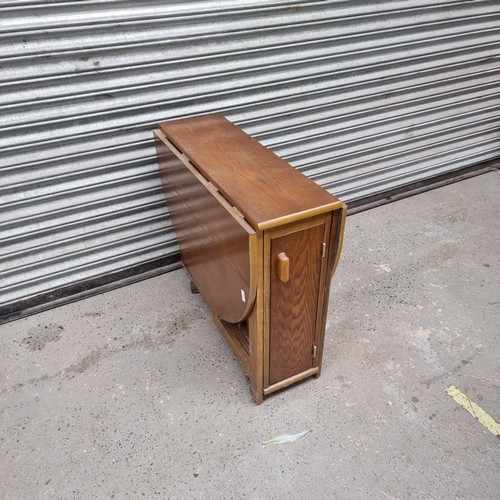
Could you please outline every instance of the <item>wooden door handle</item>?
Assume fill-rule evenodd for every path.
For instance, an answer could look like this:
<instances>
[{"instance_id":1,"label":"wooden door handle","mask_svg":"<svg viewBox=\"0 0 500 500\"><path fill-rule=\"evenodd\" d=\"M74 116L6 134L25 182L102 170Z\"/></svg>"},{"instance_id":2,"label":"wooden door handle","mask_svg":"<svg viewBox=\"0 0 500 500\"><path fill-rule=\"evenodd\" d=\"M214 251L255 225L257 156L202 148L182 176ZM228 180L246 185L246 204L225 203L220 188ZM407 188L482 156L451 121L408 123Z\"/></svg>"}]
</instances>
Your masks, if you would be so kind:
<instances>
[{"instance_id":1,"label":"wooden door handle","mask_svg":"<svg viewBox=\"0 0 500 500\"><path fill-rule=\"evenodd\" d=\"M286 283L289 279L289 259L285 252L280 252L277 257L277 278L281 281Z\"/></svg>"}]
</instances>

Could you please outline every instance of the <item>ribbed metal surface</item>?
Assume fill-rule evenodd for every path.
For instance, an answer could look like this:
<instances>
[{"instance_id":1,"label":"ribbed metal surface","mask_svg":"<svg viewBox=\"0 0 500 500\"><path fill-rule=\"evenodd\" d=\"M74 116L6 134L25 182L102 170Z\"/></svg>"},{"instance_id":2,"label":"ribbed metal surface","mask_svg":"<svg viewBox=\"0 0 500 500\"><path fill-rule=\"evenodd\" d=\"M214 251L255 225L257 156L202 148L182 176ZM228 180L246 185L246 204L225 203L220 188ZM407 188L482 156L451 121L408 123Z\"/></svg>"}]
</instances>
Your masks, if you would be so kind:
<instances>
[{"instance_id":1,"label":"ribbed metal surface","mask_svg":"<svg viewBox=\"0 0 500 500\"><path fill-rule=\"evenodd\" d=\"M348 201L500 156L499 126L500 26L499 1L329 1L306 2L274 1L178 1L0 1L0 267L1 305L49 290L173 254L177 249L160 188L150 131L161 121L213 112L222 113L331 192Z\"/></svg>"}]
</instances>

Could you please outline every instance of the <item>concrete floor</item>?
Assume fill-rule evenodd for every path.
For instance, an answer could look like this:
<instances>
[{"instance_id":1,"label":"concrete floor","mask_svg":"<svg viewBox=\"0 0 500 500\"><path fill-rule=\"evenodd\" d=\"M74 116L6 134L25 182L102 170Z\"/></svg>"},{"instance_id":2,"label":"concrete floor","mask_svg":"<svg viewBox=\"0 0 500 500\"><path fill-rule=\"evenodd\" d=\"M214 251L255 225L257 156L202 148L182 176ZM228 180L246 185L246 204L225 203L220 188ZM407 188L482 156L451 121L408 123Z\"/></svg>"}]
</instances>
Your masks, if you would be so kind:
<instances>
[{"instance_id":1,"label":"concrete floor","mask_svg":"<svg viewBox=\"0 0 500 500\"><path fill-rule=\"evenodd\" d=\"M500 174L491 173L348 217L343 257L333 282L322 375L269 398L260 407L253 404L242 369L214 325L200 296L191 295L184 271L177 271L1 326L0 497L7 499L135 498L378 499L500 499L500 441L444 392L452 383L500 422ZM280 434L307 431L312 431L296 443L263 447L262 441Z\"/></svg>"}]
</instances>

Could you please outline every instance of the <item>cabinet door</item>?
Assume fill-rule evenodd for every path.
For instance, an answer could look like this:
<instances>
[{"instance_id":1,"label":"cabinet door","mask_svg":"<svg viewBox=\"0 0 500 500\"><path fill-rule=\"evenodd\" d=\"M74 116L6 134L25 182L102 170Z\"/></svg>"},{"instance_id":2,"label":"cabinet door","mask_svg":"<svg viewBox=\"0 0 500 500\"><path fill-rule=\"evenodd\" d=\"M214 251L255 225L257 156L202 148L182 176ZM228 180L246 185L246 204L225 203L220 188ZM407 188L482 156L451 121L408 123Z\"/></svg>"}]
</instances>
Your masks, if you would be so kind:
<instances>
[{"instance_id":1,"label":"cabinet door","mask_svg":"<svg viewBox=\"0 0 500 500\"><path fill-rule=\"evenodd\" d=\"M311 369L314 365L313 354L318 326L318 313L321 276L323 271L325 232L325 220L324 218L312 226L285 233L280 232L270 236L270 300L269 323L269 386Z\"/></svg>"}]
</instances>

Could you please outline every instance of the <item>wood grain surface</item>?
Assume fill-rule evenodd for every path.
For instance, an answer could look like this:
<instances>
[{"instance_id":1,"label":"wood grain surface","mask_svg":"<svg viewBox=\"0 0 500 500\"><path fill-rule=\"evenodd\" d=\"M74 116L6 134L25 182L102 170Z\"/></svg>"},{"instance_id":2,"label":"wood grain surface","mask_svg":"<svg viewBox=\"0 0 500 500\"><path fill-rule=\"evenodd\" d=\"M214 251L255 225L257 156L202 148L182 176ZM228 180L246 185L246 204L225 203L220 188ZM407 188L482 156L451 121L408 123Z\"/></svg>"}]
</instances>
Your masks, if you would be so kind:
<instances>
[{"instance_id":1,"label":"wood grain surface","mask_svg":"<svg viewBox=\"0 0 500 500\"><path fill-rule=\"evenodd\" d=\"M325 223L273 238L272 237L270 257L271 263L269 342L269 384L272 385L312 368L313 364L312 350L315 338L318 307L318 297L322 262L321 251L325 227ZM285 252L289 260L289 280L285 282L279 280L277 276L278 256L281 252Z\"/></svg>"},{"instance_id":2,"label":"wood grain surface","mask_svg":"<svg viewBox=\"0 0 500 500\"><path fill-rule=\"evenodd\" d=\"M298 220L337 207L341 202L223 117L219 115L209 115L163 123L159 125L161 130L189 159L245 217L254 229L265 229L279 225L285 221Z\"/></svg>"},{"instance_id":3,"label":"wood grain surface","mask_svg":"<svg viewBox=\"0 0 500 500\"><path fill-rule=\"evenodd\" d=\"M318 319L319 325L318 332L321 332L317 337L318 355L316 361L319 370L316 376L320 376L321 372L327 316L330 291L330 283L339 261L342 247L347 208L344 203L338 210L332 212L328 217L329 234L327 238L329 242L327 246L327 267L325 275L325 281L322 286L323 294L320 295L320 305Z\"/></svg>"},{"instance_id":4,"label":"wood grain surface","mask_svg":"<svg viewBox=\"0 0 500 500\"><path fill-rule=\"evenodd\" d=\"M251 234L235 218L216 197L212 191L173 153L158 136L155 141L161 177L168 206L180 248L182 261L202 295L214 313L225 321L236 323L246 318L250 311L255 299L255 287L251 284L250 257L251 241L256 235L250 227Z\"/></svg>"},{"instance_id":5,"label":"wood grain surface","mask_svg":"<svg viewBox=\"0 0 500 500\"><path fill-rule=\"evenodd\" d=\"M320 375L327 312L329 285L340 254L346 209L345 205L257 142L223 117L204 116L160 124L155 140L162 181L173 224L179 243L183 263L211 309L216 324L239 359L249 377L251 391L258 405L263 397L306 378Z\"/></svg>"}]
</instances>

